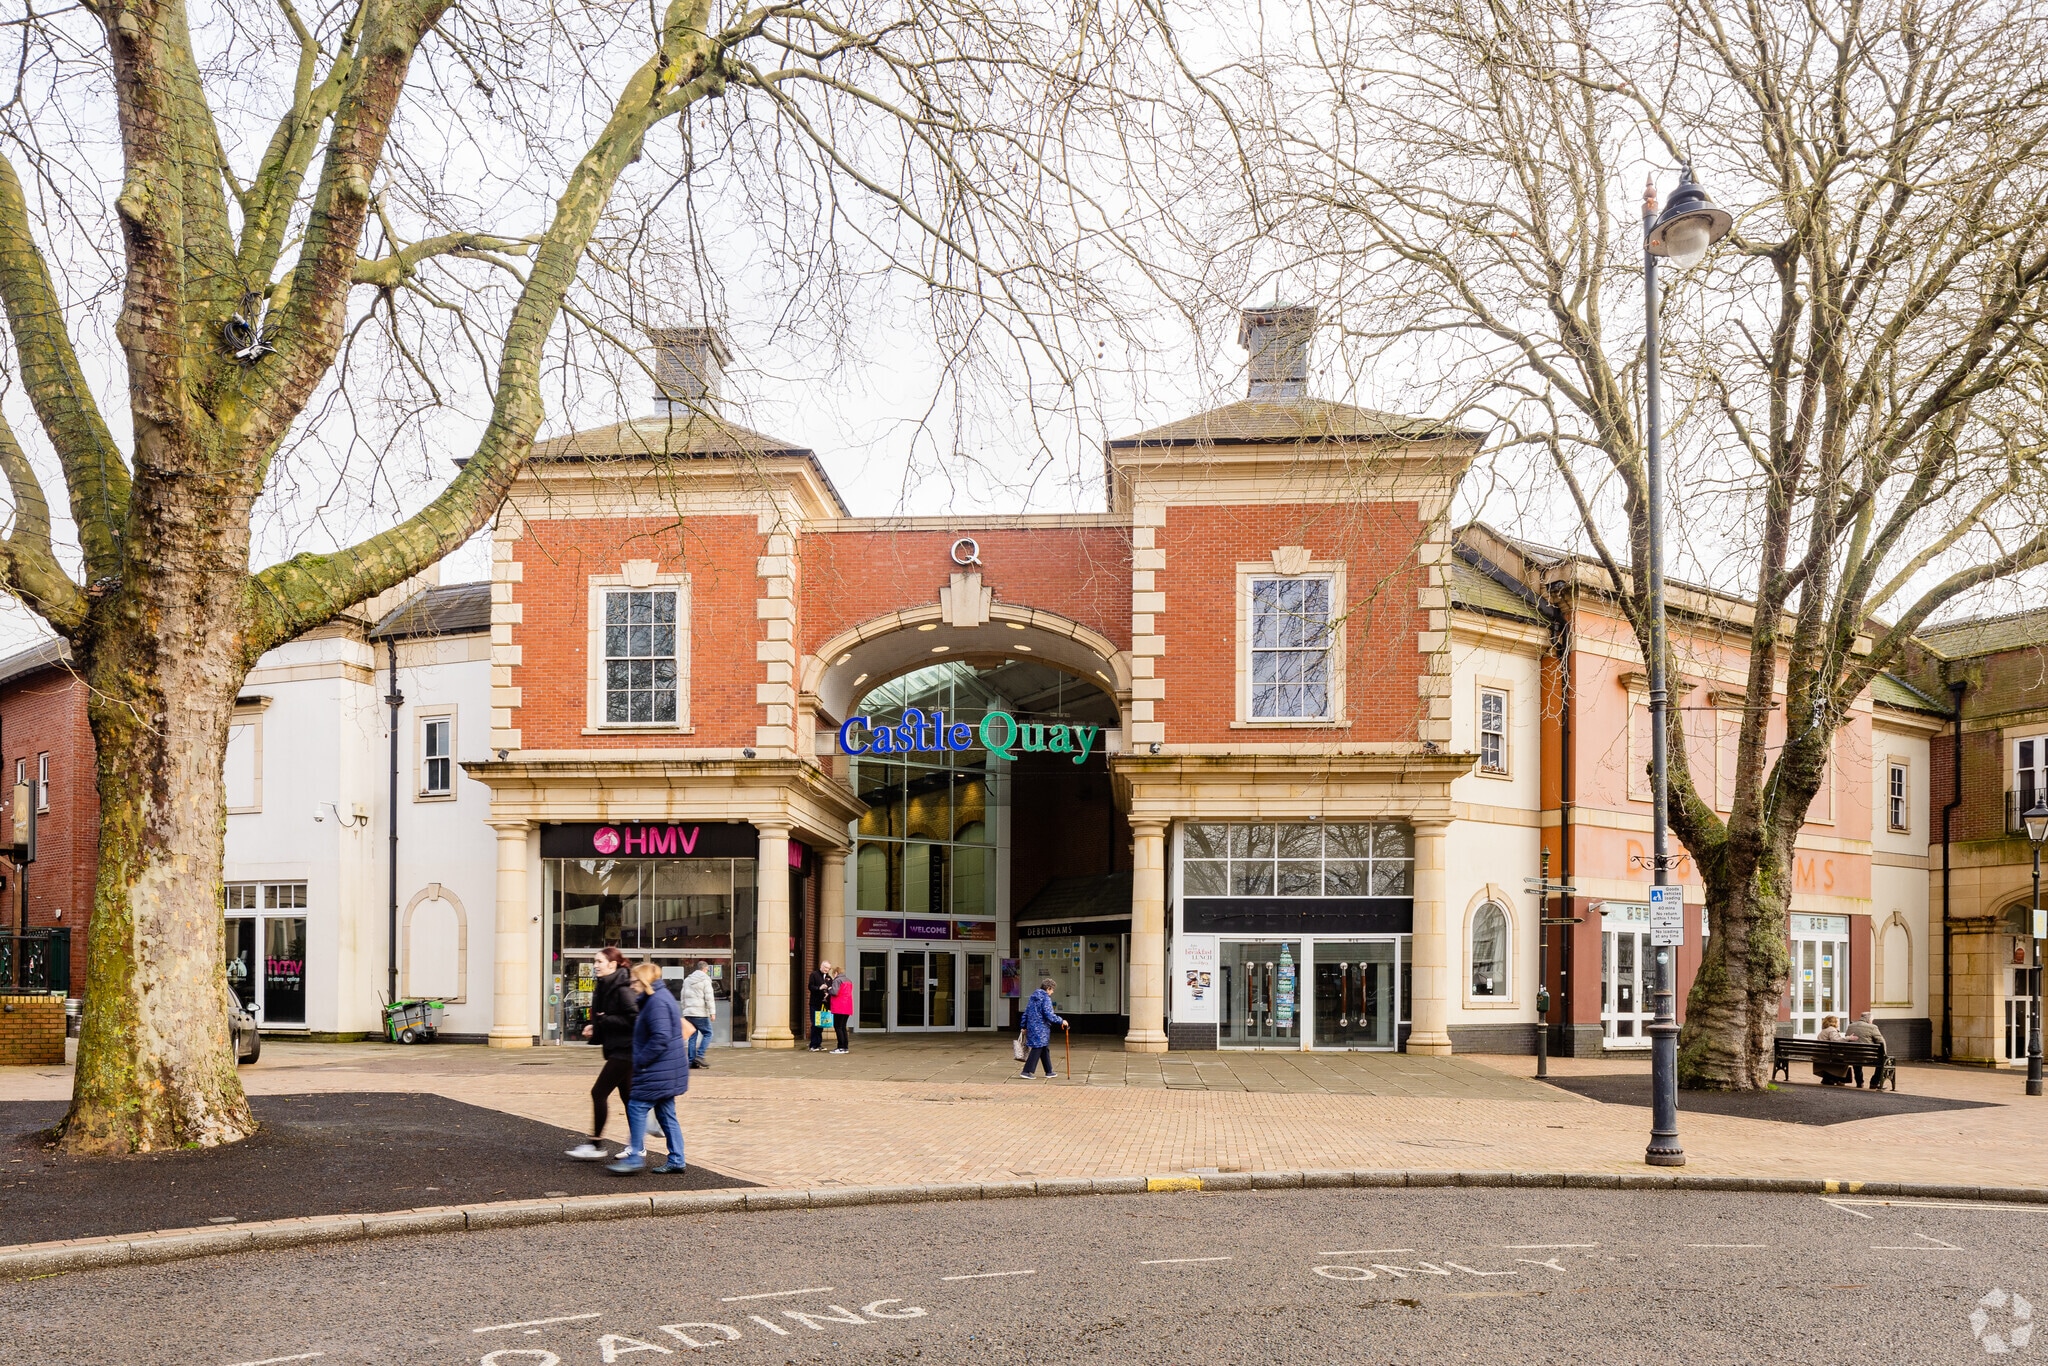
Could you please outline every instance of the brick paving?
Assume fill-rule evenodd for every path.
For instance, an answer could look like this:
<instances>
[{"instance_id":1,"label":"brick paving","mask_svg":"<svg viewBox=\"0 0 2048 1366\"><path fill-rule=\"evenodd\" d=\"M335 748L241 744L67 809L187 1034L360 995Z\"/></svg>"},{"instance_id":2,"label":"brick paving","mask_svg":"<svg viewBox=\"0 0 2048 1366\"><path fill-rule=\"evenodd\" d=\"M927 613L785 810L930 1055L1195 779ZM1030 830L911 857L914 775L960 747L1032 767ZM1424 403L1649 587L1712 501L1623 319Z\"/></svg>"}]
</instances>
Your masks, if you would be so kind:
<instances>
[{"instance_id":1,"label":"brick paving","mask_svg":"<svg viewBox=\"0 0 2048 1366\"><path fill-rule=\"evenodd\" d=\"M769 1185L842 1184L1348 1167L1554 1171L1641 1171L1647 1111L1595 1103L1528 1079L1534 1059L1277 1052L1129 1055L1108 1041L1077 1041L1071 1079L1018 1081L1006 1038L863 1038L848 1056L724 1049L695 1078L683 1111L691 1163ZM1900 1068L1901 1092L1994 1103L1986 1108L1884 1116L1823 1127L1697 1113L1681 1114L1690 1171L1714 1174L2040 1186L2048 1183L2048 1139L2013 1072L1912 1065ZM476 1047L301 1044L272 1039L244 1082L256 1095L332 1091L425 1091L574 1130L586 1125L594 1052L581 1048L501 1052ZM0 1068L0 1099L62 1099L70 1089L67 1067ZM1646 1071L1644 1059L1555 1059L1555 1072Z\"/></svg>"}]
</instances>

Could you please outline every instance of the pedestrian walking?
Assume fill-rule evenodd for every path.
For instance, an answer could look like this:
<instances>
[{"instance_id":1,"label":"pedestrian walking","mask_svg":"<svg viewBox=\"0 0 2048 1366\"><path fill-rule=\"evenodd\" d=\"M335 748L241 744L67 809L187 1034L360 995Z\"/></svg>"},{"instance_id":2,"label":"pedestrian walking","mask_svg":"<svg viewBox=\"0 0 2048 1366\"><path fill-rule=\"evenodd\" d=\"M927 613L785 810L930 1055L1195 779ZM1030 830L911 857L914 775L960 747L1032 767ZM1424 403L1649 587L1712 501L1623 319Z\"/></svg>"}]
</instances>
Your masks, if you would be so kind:
<instances>
[{"instance_id":1,"label":"pedestrian walking","mask_svg":"<svg viewBox=\"0 0 2048 1366\"><path fill-rule=\"evenodd\" d=\"M708 960L699 960L683 982L680 1006L682 1015L696 1031L690 1041L689 1065L692 1069L708 1067L706 1054L716 1016L716 999Z\"/></svg>"},{"instance_id":2,"label":"pedestrian walking","mask_svg":"<svg viewBox=\"0 0 2048 1366\"><path fill-rule=\"evenodd\" d=\"M842 970L836 974L829 1007L832 1017L836 1040L835 1053L843 1055L849 1052L849 1022L853 1010L854 984L852 978Z\"/></svg>"},{"instance_id":3,"label":"pedestrian walking","mask_svg":"<svg viewBox=\"0 0 2048 1366\"><path fill-rule=\"evenodd\" d=\"M1050 1060L1050 1030L1054 1024L1066 1029L1068 1023L1055 1012L1052 994L1057 985L1053 978L1042 978L1038 988L1029 999L1024 1012L1023 1027L1027 1052L1021 1077L1033 1077L1035 1066L1042 1062L1044 1077L1051 1078L1056 1076Z\"/></svg>"},{"instance_id":4,"label":"pedestrian walking","mask_svg":"<svg viewBox=\"0 0 2048 1366\"><path fill-rule=\"evenodd\" d=\"M809 1051L816 1052L823 1050L823 1030L835 981L833 965L828 961L820 960L817 969L810 974L807 981L810 1008Z\"/></svg>"},{"instance_id":5,"label":"pedestrian walking","mask_svg":"<svg viewBox=\"0 0 2048 1366\"><path fill-rule=\"evenodd\" d=\"M655 1114L670 1152L666 1164L654 1170L660 1174L682 1174L685 1169L684 1144L675 1107L676 1098L688 1091L688 1044L693 1030L682 1017L675 998L661 986L660 965L644 961L632 969L631 981L641 1000L633 1031L632 1052L633 1078L628 1102L629 1146L607 1169L623 1176L645 1171L645 1143L649 1113Z\"/></svg>"},{"instance_id":6,"label":"pedestrian walking","mask_svg":"<svg viewBox=\"0 0 2048 1366\"><path fill-rule=\"evenodd\" d=\"M602 1049L602 1067L591 1091L594 1115L589 1139L566 1154L578 1160L601 1160L609 1156L601 1138L609 1120L609 1096L616 1091L622 1106L629 1108L632 1071L632 1041L635 1021L639 1011L639 999L631 984L631 974L623 951L609 945L598 952L596 966L604 972L594 982L589 1023L582 1029L583 1036Z\"/></svg>"}]
</instances>

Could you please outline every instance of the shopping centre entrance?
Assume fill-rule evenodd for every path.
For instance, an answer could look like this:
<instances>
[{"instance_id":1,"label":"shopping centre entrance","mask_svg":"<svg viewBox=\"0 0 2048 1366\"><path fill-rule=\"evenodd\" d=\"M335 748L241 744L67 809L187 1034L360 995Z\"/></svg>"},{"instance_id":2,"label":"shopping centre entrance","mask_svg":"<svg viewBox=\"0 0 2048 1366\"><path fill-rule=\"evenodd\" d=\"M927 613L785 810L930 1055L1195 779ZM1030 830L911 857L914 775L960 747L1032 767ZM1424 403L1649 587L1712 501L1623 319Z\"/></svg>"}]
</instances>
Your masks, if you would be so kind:
<instances>
[{"instance_id":1,"label":"shopping centre entrance","mask_svg":"<svg viewBox=\"0 0 2048 1366\"><path fill-rule=\"evenodd\" d=\"M1106 758L1121 742L1116 704L1105 691L1036 660L1006 659L977 663L948 662L915 670L867 691L839 732L850 783L869 811L857 823L851 861L847 957L854 964L859 1028L909 1033L999 1029L1008 1026L1041 977L1054 977L1060 1010L1081 1029L1121 1033L1128 1024L1124 993L1130 924L1128 828L1116 808Z\"/></svg>"}]
</instances>

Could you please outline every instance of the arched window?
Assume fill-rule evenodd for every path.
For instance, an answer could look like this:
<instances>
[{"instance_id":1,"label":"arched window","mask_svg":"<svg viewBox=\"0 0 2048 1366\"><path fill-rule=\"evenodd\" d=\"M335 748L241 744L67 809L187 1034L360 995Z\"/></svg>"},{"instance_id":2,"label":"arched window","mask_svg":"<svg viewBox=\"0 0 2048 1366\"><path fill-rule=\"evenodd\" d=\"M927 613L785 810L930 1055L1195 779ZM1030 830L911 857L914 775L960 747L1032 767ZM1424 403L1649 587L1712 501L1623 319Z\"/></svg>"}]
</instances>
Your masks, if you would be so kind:
<instances>
[{"instance_id":1,"label":"arched window","mask_svg":"<svg viewBox=\"0 0 2048 1366\"><path fill-rule=\"evenodd\" d=\"M1489 901L1480 906L1472 918L1470 955L1473 997L1506 997L1509 993L1508 966L1508 922L1505 910L1495 902Z\"/></svg>"}]
</instances>

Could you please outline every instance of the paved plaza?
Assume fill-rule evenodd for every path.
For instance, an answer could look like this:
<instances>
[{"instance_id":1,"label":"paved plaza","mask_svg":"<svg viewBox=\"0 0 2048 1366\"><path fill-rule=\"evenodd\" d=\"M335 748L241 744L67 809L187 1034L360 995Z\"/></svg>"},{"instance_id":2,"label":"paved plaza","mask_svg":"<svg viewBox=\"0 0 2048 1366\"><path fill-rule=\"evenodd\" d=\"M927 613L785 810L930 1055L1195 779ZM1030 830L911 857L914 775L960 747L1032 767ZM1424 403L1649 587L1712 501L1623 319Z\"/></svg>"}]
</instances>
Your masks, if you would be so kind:
<instances>
[{"instance_id":1,"label":"paved plaza","mask_svg":"<svg viewBox=\"0 0 2048 1366\"><path fill-rule=\"evenodd\" d=\"M860 1038L849 1055L724 1048L695 1079L682 1108L690 1162L772 1186L1331 1168L1402 1168L1513 1171L1639 1171L1649 1116L1642 1107L1592 1101L1531 1079L1533 1058L1352 1053L1234 1052L1146 1055L1125 1053L1115 1040L1076 1039L1071 1074L1052 1080L1018 1081L1007 1037ZM1714 1174L2039 1186L2048 1167L2048 1140L2014 1073L1913 1064L1900 1068L1900 1094L1979 1102L1980 1108L1892 1114L1821 1126L1684 1111L1681 1131L1691 1171ZM427 1092L575 1131L587 1127L595 1052L582 1047L504 1051L457 1045L313 1044L272 1039L243 1079L252 1093ZM0 1068L0 1100L61 1100L70 1093L68 1068ZM1553 1059L1556 1075L1647 1073L1646 1059ZM624 1136L616 1109L609 1136Z\"/></svg>"}]
</instances>

